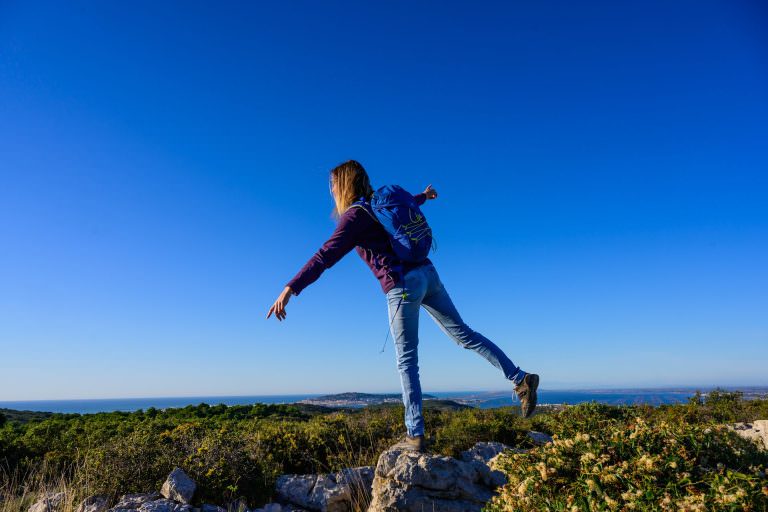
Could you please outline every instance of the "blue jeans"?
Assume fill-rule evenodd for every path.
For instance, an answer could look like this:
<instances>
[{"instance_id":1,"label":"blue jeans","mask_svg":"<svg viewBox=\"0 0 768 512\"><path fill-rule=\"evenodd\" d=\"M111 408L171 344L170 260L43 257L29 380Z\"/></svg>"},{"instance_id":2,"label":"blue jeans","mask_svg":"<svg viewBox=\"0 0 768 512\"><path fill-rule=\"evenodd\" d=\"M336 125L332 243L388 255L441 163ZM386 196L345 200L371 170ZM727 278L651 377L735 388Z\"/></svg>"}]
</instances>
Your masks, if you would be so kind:
<instances>
[{"instance_id":1,"label":"blue jeans","mask_svg":"<svg viewBox=\"0 0 768 512\"><path fill-rule=\"evenodd\" d=\"M514 364L499 347L481 334L471 329L461 318L440 279L436 269L430 262L406 272L401 281L387 293L388 308L390 327L396 350L397 365L401 380L403 401L405 408L405 423L408 434L412 436L424 435L424 423L422 413L422 393L419 379L418 360L418 325L420 306L424 307L440 328L461 347L475 351L503 372L504 376L518 385L526 373Z\"/></svg>"}]
</instances>

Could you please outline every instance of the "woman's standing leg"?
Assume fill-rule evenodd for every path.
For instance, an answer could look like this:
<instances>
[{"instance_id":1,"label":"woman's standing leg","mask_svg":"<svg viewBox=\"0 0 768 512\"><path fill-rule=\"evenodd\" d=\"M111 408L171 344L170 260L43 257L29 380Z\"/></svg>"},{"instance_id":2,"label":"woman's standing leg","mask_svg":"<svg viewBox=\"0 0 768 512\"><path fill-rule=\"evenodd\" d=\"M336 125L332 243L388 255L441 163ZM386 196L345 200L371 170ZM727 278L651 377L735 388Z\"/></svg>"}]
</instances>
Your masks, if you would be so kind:
<instances>
[{"instance_id":1,"label":"woman's standing leg","mask_svg":"<svg viewBox=\"0 0 768 512\"><path fill-rule=\"evenodd\" d=\"M424 435L424 422L422 414L422 394L420 385L418 363L418 322L421 302L426 291L426 280L421 273L412 271L405 274L403 281L387 293L388 310L391 332L396 350L397 366L400 375L405 411L405 425L409 436Z\"/></svg>"},{"instance_id":2,"label":"woman's standing leg","mask_svg":"<svg viewBox=\"0 0 768 512\"><path fill-rule=\"evenodd\" d=\"M521 383L526 373L514 364L500 348L480 333L471 329L461 318L445 288L440 280L436 270L433 265L425 265L425 269L429 279L429 285L423 301L423 306L436 322L440 328L460 346L475 351L504 373L505 377L517 385Z\"/></svg>"}]
</instances>

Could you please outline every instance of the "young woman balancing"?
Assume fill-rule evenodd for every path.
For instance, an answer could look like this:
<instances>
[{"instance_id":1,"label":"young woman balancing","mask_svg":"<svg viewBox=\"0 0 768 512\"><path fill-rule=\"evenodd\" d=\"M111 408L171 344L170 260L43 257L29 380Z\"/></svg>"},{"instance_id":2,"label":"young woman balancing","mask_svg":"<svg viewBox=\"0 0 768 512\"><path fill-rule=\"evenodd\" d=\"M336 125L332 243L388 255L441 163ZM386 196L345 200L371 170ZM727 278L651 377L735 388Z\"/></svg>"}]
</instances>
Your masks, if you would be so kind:
<instances>
[{"instance_id":1,"label":"young woman balancing","mask_svg":"<svg viewBox=\"0 0 768 512\"><path fill-rule=\"evenodd\" d=\"M415 263L403 261L396 256L387 233L375 216L357 201L370 199L373 194L368 175L360 163L350 160L335 167L330 174L330 188L335 203L334 216L339 219L336 228L331 236L286 286L267 313L267 319L273 314L280 321L286 319L286 307L292 295L299 295L303 289L319 278L323 271L331 267L354 248L373 272L387 298L390 327L396 350L397 365L401 381L407 433L401 443L404 449L424 451L424 422L422 414L422 397L418 369L418 322L420 306L424 307L445 333L461 346L479 353L514 383L514 389L521 403L522 416L528 417L533 413L537 402L538 375L525 372L514 364L499 347L478 332L471 329L461 318L442 283L435 267L428 258ZM413 197L418 205L437 197L437 192L429 185L425 191Z\"/></svg>"}]
</instances>

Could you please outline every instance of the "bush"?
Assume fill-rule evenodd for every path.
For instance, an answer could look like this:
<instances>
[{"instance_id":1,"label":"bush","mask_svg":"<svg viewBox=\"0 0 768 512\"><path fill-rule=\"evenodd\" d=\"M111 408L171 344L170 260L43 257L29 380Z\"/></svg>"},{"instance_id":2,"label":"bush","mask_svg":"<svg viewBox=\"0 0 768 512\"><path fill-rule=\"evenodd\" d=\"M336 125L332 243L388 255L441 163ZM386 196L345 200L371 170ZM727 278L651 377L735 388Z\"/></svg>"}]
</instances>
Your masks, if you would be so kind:
<instances>
[{"instance_id":1,"label":"bush","mask_svg":"<svg viewBox=\"0 0 768 512\"><path fill-rule=\"evenodd\" d=\"M654 418L649 422L640 415L625 422L589 405L571 408L563 416L597 428L573 433L566 427L569 437L554 436L554 442L524 454L505 454L500 457L499 468L508 475L508 482L486 508L488 512L556 510L577 512L591 510L761 510L768 508L768 488L765 477L768 454L761 452L753 443L741 438L723 426L697 425ZM597 412L596 420L590 421L590 412Z\"/></svg>"}]
</instances>

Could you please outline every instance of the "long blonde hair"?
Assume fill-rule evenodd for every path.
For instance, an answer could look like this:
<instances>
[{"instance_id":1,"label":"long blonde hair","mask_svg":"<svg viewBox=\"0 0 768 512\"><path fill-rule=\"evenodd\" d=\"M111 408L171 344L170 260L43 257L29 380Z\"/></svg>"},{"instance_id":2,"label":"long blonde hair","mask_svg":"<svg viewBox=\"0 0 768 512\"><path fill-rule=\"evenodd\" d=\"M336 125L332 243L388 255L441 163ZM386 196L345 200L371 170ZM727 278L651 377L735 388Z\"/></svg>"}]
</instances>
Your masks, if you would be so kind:
<instances>
[{"instance_id":1,"label":"long blonde hair","mask_svg":"<svg viewBox=\"0 0 768 512\"><path fill-rule=\"evenodd\" d=\"M354 160L349 160L331 169L329 179L329 185L336 206L332 212L332 217L337 218L343 214L350 206L352 203L361 197L369 198L373 193L368 175L363 166L358 162Z\"/></svg>"}]
</instances>

